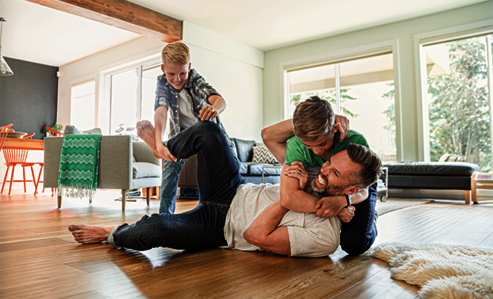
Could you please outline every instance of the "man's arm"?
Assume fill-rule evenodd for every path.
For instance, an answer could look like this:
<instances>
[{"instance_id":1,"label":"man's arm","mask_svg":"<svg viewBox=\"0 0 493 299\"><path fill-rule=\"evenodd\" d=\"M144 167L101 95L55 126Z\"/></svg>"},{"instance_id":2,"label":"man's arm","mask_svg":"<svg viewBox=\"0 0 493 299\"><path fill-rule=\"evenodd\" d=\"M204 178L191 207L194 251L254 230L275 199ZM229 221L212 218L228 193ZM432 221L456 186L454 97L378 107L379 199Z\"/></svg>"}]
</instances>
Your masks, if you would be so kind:
<instances>
[{"instance_id":1,"label":"man's arm","mask_svg":"<svg viewBox=\"0 0 493 299\"><path fill-rule=\"evenodd\" d=\"M343 195L339 196L333 196L321 198L316 205L316 215L320 217L332 217L342 211L343 208L346 207L347 203L346 197ZM359 192L352 195L352 204L356 204L361 202L368 198L368 188L357 191Z\"/></svg>"},{"instance_id":2,"label":"man's arm","mask_svg":"<svg viewBox=\"0 0 493 299\"><path fill-rule=\"evenodd\" d=\"M279 199L272 203L258 215L247 230L243 234L245 240L254 245L278 254L290 256L291 252L289 236L287 227L277 226L288 210L282 207Z\"/></svg>"},{"instance_id":3,"label":"man's arm","mask_svg":"<svg viewBox=\"0 0 493 299\"><path fill-rule=\"evenodd\" d=\"M156 110L154 115L155 129L155 133L156 147L159 154L163 159L170 161L177 161L176 157L174 157L164 145L162 139L163 139L163 135L165 131L167 122L167 117L168 109L164 106L159 106Z\"/></svg>"},{"instance_id":4,"label":"man's arm","mask_svg":"<svg viewBox=\"0 0 493 299\"><path fill-rule=\"evenodd\" d=\"M280 164L284 164L287 149L286 148L286 143L294 134L293 129L292 118L287 120L283 121L265 128L261 131L261 135L263 142L274 156Z\"/></svg>"},{"instance_id":5,"label":"man's arm","mask_svg":"<svg viewBox=\"0 0 493 299\"><path fill-rule=\"evenodd\" d=\"M213 95L209 96L207 100L212 105L204 105L204 106L200 111L199 117L200 117L202 121L203 121L215 118L218 114L222 113L226 108L226 102L221 96L217 95Z\"/></svg>"}]
</instances>

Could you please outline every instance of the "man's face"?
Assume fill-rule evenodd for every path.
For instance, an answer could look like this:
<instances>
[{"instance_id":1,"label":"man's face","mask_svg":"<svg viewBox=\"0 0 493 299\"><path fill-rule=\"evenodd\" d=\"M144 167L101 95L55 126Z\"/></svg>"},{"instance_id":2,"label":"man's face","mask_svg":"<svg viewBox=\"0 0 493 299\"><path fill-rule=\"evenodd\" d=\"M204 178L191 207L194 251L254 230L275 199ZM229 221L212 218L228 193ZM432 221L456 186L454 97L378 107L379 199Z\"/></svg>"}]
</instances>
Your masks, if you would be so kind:
<instances>
[{"instance_id":1,"label":"man's face","mask_svg":"<svg viewBox=\"0 0 493 299\"><path fill-rule=\"evenodd\" d=\"M346 194L350 188L354 188L353 186L349 186L349 175L362 170L362 166L352 161L349 157L346 150L334 155L322 165L319 174L312 182L312 189L318 193L332 195L337 195ZM351 194L354 192L350 192L347 194Z\"/></svg>"},{"instance_id":2,"label":"man's face","mask_svg":"<svg viewBox=\"0 0 493 299\"><path fill-rule=\"evenodd\" d=\"M319 136L317 140L313 141L307 141L300 138L303 143L307 148L312 150L315 154L320 156L325 159L327 159L330 154L330 151L331 147L332 149L334 132L330 132L330 133Z\"/></svg>"},{"instance_id":3,"label":"man's face","mask_svg":"<svg viewBox=\"0 0 493 299\"><path fill-rule=\"evenodd\" d=\"M174 64L174 63L169 62L165 65L167 66L161 65L161 68L169 84L174 88L179 91L181 91L188 79L189 72L191 68L191 63L183 65Z\"/></svg>"}]
</instances>

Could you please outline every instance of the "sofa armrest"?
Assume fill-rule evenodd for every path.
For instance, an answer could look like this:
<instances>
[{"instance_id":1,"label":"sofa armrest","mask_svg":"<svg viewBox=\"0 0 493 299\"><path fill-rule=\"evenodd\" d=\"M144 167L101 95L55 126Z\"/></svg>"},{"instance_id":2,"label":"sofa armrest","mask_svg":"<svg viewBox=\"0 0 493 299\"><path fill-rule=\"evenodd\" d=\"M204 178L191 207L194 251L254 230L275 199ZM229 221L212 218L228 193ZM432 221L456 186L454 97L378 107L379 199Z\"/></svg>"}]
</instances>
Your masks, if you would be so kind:
<instances>
[{"instance_id":1,"label":"sofa armrest","mask_svg":"<svg viewBox=\"0 0 493 299\"><path fill-rule=\"evenodd\" d=\"M132 163L133 150L131 136L129 135L119 135L115 136L101 136L100 159L98 178L98 188L117 189L130 189L132 177Z\"/></svg>"},{"instance_id":2,"label":"sofa armrest","mask_svg":"<svg viewBox=\"0 0 493 299\"><path fill-rule=\"evenodd\" d=\"M101 136L100 155L98 174L98 188L117 189L129 189L131 185L132 175L132 159L133 153L131 136L127 135L120 135L116 136ZM49 188L58 188L58 174L63 141L63 137L48 137L44 139L44 187Z\"/></svg>"},{"instance_id":3,"label":"sofa armrest","mask_svg":"<svg viewBox=\"0 0 493 299\"><path fill-rule=\"evenodd\" d=\"M161 161L163 160L157 158L153 155L152 150L145 142L134 142L132 143L133 147L133 155L135 158L137 162L145 162L160 166L162 165Z\"/></svg>"},{"instance_id":4,"label":"sofa armrest","mask_svg":"<svg viewBox=\"0 0 493 299\"><path fill-rule=\"evenodd\" d=\"M44 168L43 183L43 187L48 188L58 188L58 177L61 152L63 141L63 137L46 137L44 140Z\"/></svg>"}]
</instances>

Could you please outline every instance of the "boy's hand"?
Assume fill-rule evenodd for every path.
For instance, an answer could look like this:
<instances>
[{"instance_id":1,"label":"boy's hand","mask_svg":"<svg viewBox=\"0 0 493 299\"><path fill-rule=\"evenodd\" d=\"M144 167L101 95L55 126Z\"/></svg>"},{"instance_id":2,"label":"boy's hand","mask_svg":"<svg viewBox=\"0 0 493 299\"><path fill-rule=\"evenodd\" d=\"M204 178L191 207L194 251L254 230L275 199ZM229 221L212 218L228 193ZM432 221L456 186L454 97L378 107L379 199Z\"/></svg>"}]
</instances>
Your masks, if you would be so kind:
<instances>
[{"instance_id":1,"label":"boy's hand","mask_svg":"<svg viewBox=\"0 0 493 299\"><path fill-rule=\"evenodd\" d=\"M303 162L299 162L297 161L290 164L292 165L285 169L285 170L284 174L289 177L298 179L299 181L299 187L301 191L305 188L308 178L308 173L304 168Z\"/></svg>"},{"instance_id":2,"label":"boy's hand","mask_svg":"<svg viewBox=\"0 0 493 299\"><path fill-rule=\"evenodd\" d=\"M164 144L161 143L157 145L157 150L162 159L169 161L173 161L177 162L177 158L172 155L169 151L168 148L165 147Z\"/></svg>"},{"instance_id":3,"label":"boy's hand","mask_svg":"<svg viewBox=\"0 0 493 299\"><path fill-rule=\"evenodd\" d=\"M344 208L340 211L338 215L337 215L341 221L346 223L351 221L354 215L355 209L355 207L351 205L346 208Z\"/></svg>"},{"instance_id":4,"label":"boy's hand","mask_svg":"<svg viewBox=\"0 0 493 299\"><path fill-rule=\"evenodd\" d=\"M215 108L211 105L204 105L202 109L200 110L199 115L199 116L202 121L206 121L210 119L214 119L217 115L218 114Z\"/></svg>"},{"instance_id":5,"label":"boy's hand","mask_svg":"<svg viewBox=\"0 0 493 299\"><path fill-rule=\"evenodd\" d=\"M341 142L348 137L348 136L350 129L349 119L347 117L340 115L335 114L335 123L334 128L335 128L339 131L340 135L340 142Z\"/></svg>"}]
</instances>

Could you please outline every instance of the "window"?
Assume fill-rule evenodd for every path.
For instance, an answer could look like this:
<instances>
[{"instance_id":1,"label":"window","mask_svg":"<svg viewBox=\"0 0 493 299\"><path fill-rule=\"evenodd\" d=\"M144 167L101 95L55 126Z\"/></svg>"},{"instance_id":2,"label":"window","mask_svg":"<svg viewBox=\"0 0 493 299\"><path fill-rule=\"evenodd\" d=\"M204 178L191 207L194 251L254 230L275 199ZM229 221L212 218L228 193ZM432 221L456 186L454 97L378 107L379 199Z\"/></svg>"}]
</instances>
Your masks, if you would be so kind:
<instances>
[{"instance_id":1,"label":"window","mask_svg":"<svg viewBox=\"0 0 493 299\"><path fill-rule=\"evenodd\" d=\"M335 112L349 118L352 129L357 131L365 136L371 148L385 161L396 161L396 134L393 65L393 55L389 53L337 63L295 70L288 70L289 80L290 98L287 117L292 117L296 105L311 96L316 95L330 102Z\"/></svg>"},{"instance_id":2,"label":"window","mask_svg":"<svg viewBox=\"0 0 493 299\"><path fill-rule=\"evenodd\" d=\"M71 122L74 126L80 130L86 130L91 129L95 127L95 80L90 81L72 86L71 93Z\"/></svg>"},{"instance_id":3,"label":"window","mask_svg":"<svg viewBox=\"0 0 493 299\"><path fill-rule=\"evenodd\" d=\"M136 122L143 119L149 120L154 124L154 106L156 82L157 76L161 74L160 64L154 63L146 65L142 65L107 75L110 88L110 134L129 134L136 135L135 126Z\"/></svg>"},{"instance_id":4,"label":"window","mask_svg":"<svg viewBox=\"0 0 493 299\"><path fill-rule=\"evenodd\" d=\"M444 155L448 154L461 156L465 161L478 164L484 172L492 169L491 110L492 95L490 89L491 84L492 46L493 35L484 35L459 40L424 46L423 50L426 55L427 85L427 97L426 102L428 110L429 143L430 161L438 161Z\"/></svg>"}]
</instances>

